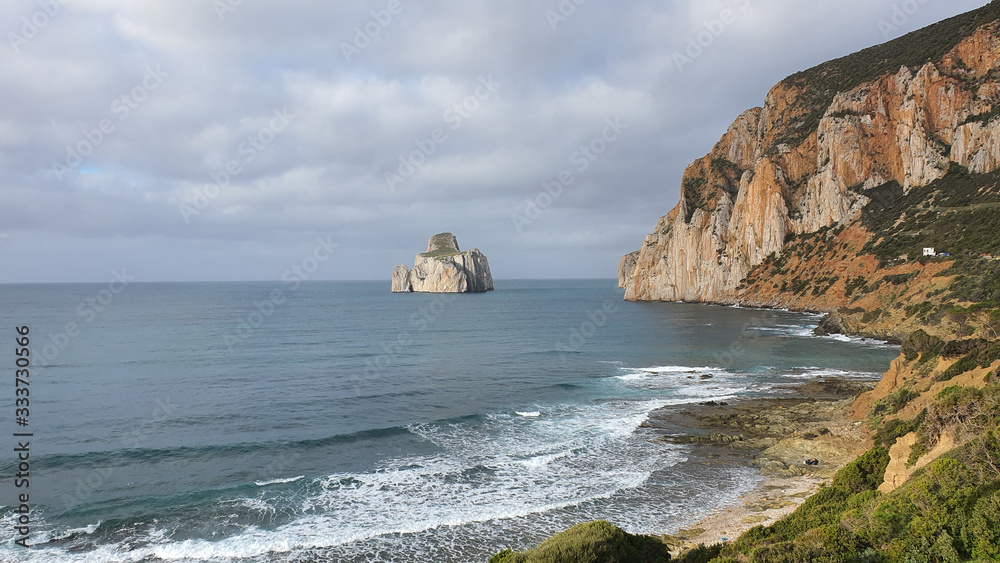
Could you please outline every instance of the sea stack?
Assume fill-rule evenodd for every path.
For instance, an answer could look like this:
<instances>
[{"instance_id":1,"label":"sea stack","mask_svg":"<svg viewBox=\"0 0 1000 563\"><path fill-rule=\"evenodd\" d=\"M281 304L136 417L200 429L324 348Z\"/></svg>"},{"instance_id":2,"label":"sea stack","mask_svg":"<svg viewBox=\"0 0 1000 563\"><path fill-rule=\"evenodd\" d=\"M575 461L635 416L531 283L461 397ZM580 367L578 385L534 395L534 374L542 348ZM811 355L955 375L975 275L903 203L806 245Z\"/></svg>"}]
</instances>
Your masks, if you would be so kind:
<instances>
[{"instance_id":1,"label":"sea stack","mask_svg":"<svg viewBox=\"0 0 1000 563\"><path fill-rule=\"evenodd\" d=\"M494 285L486 256L477 248L464 252L460 251L457 239L452 233L441 233L429 238L426 252L417 255L412 270L405 265L396 266L393 273L391 289L393 293L421 292L426 293L469 293L493 291Z\"/></svg>"}]
</instances>

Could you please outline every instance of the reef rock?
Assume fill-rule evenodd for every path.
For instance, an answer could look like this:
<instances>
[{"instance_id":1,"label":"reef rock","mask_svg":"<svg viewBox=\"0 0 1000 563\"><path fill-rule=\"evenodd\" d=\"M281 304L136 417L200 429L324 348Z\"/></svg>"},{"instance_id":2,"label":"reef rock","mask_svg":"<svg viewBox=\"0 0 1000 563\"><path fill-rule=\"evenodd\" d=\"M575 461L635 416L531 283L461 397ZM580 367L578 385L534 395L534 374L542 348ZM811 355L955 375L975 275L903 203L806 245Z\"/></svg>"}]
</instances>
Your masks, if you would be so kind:
<instances>
[{"instance_id":1,"label":"reef rock","mask_svg":"<svg viewBox=\"0 0 1000 563\"><path fill-rule=\"evenodd\" d=\"M417 255L412 270L403 265L397 266L393 273L391 291L395 293L419 292L428 293L470 293L491 291L495 288L486 256L477 248L463 252L459 249L457 238L452 233L441 233L430 238L426 252Z\"/></svg>"}]
</instances>

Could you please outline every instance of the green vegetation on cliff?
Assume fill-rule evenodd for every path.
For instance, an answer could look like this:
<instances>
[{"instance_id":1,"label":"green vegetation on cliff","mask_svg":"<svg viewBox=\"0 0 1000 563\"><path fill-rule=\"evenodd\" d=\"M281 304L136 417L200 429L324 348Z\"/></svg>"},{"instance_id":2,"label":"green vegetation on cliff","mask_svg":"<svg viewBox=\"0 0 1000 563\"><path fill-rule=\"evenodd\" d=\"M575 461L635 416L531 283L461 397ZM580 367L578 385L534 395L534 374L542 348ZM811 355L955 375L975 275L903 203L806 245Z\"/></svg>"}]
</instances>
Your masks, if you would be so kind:
<instances>
[{"instance_id":1,"label":"green vegetation on cliff","mask_svg":"<svg viewBox=\"0 0 1000 563\"><path fill-rule=\"evenodd\" d=\"M1000 561L1000 445L996 439L1000 399L1000 386L994 385L981 390L955 387L943 390L929 410L912 423L896 421L883 427L892 435L891 442L916 428L923 442L935 442L944 431L963 433L970 441L919 470L903 486L886 495L877 491L890 456L884 445L878 445L839 472L830 486L822 489L788 517L768 527L755 527L730 544L713 548L714 559L699 558L714 563L825 562L834 563L858 561L901 562ZM888 436L876 433L877 440Z\"/></svg>"},{"instance_id":2,"label":"green vegetation on cliff","mask_svg":"<svg viewBox=\"0 0 1000 563\"><path fill-rule=\"evenodd\" d=\"M459 255L461 253L457 246L456 238L451 232L436 234L430 240L428 246L428 251L420 254L419 256L440 259Z\"/></svg>"},{"instance_id":3,"label":"green vegetation on cliff","mask_svg":"<svg viewBox=\"0 0 1000 563\"><path fill-rule=\"evenodd\" d=\"M816 66L787 77L779 84L789 106L773 115L774 136L764 154L772 157L782 152L782 145L792 148L800 146L817 131L821 120L829 110L837 94L851 91L859 86L899 72L904 67L914 72L926 64L939 62L960 43L979 28L1000 20L1000 1L995 0L986 6L931 25L898 38ZM731 199L735 201L742 172L736 164L716 157L711 162L689 167L682 184L682 197L686 204L685 221L689 223L697 209L712 210L723 192L728 192ZM1000 114L1000 106L996 106L976 115L970 116L964 121L987 123ZM964 79L968 90L977 91L981 77ZM841 111L831 115L843 118L853 113ZM963 73L960 67L955 78L962 79ZM989 215L1000 218L1000 209Z\"/></svg>"},{"instance_id":4,"label":"green vegetation on cliff","mask_svg":"<svg viewBox=\"0 0 1000 563\"><path fill-rule=\"evenodd\" d=\"M982 8L942 21L899 38L817 66L790 76L783 81L785 85L797 88L801 92L795 104L801 115L801 121L789 125L784 134L775 140L772 152L781 144L798 145L815 130L837 93L851 90L862 84L899 71L901 67L916 69L930 61L939 61L962 40L972 34L977 28L1000 19L1000 1L995 0Z\"/></svg>"},{"instance_id":5,"label":"green vegetation on cliff","mask_svg":"<svg viewBox=\"0 0 1000 563\"><path fill-rule=\"evenodd\" d=\"M1000 177L1000 171L979 175L970 173L955 164L945 177L924 186L914 187L906 194L898 183L892 182L864 192L872 200L862 211L861 223L874 234L864 251L875 255L884 263L889 263L906 254L910 259L919 257L923 247L931 247L954 256L980 256L985 254L1000 255Z\"/></svg>"}]
</instances>

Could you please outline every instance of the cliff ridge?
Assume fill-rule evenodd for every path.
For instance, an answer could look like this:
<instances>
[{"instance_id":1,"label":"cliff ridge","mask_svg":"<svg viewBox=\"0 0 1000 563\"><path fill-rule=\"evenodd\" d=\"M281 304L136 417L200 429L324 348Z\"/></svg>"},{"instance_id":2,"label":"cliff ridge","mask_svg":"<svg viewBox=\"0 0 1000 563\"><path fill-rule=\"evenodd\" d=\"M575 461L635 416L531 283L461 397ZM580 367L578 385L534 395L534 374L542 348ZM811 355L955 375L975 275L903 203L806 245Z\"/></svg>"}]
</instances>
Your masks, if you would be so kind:
<instances>
[{"instance_id":1,"label":"cliff ridge","mask_svg":"<svg viewBox=\"0 0 1000 563\"><path fill-rule=\"evenodd\" d=\"M996 2L975 12L942 23L908 37L852 55L791 76L772 88L761 107L749 109L736 119L709 154L691 164L682 175L680 202L659 221L640 249L622 259L618 278L627 300L704 301L724 304L781 301L780 291L744 296L740 284L770 257L785 257L790 241L828 229L859 226L863 209L943 180L957 170L976 177L1000 168L1000 7ZM862 248L878 232L869 225L865 232L854 232ZM913 240L906 253L911 259L920 255L922 240Z\"/></svg>"}]
</instances>

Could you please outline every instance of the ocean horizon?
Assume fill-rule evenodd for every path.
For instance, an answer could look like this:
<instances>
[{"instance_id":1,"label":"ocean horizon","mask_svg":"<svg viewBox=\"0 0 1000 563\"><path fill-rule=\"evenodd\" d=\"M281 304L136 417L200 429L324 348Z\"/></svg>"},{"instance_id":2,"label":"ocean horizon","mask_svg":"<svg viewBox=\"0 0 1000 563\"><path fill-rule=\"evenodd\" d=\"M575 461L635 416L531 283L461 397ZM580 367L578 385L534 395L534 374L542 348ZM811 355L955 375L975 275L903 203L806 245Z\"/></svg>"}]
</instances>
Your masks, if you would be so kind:
<instances>
[{"instance_id":1,"label":"ocean horizon","mask_svg":"<svg viewBox=\"0 0 1000 563\"><path fill-rule=\"evenodd\" d=\"M699 304L625 302L615 280L497 280L495 292L462 295L390 294L387 281L306 282L295 286L278 282L177 282L110 284L15 284L0 286L1 314L13 340L16 327L30 326L32 358L30 427L30 483L30 550L18 546L15 487L5 487L0 559L15 561L220 561L398 561L481 562L502 548L524 549L576 523L605 518L633 533L668 533L755 488L760 472L742 463L705 464L694 447L652 441L657 432L643 425L652 411L700 403L794 395L797 386L826 378L878 380L899 347L860 338L812 336L819 315ZM0 478L12 483L20 467L10 455L0 466ZM9 393L0 402L13 414L15 397Z\"/></svg>"}]
</instances>

